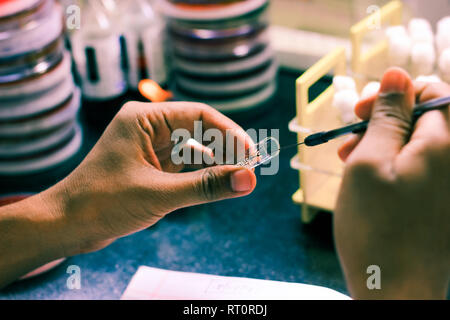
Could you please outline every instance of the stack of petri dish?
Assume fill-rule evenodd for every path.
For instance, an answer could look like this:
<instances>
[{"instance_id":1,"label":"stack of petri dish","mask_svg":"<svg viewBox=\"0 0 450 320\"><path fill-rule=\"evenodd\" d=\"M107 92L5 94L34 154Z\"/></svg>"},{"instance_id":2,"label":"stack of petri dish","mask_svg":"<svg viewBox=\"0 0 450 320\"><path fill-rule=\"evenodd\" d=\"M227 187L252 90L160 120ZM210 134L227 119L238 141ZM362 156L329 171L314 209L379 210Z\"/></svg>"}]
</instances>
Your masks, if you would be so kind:
<instances>
[{"instance_id":1,"label":"stack of petri dish","mask_svg":"<svg viewBox=\"0 0 450 320\"><path fill-rule=\"evenodd\" d=\"M276 90L276 78L278 67L274 54L269 42L268 29L268 0L223 1L190 0L192 1L162 0L160 4L162 12L167 17L168 42L172 58L174 82L172 88L177 99L206 102L224 113L229 113L254 110L264 105L272 97Z\"/></svg>"},{"instance_id":2,"label":"stack of petri dish","mask_svg":"<svg viewBox=\"0 0 450 320\"><path fill-rule=\"evenodd\" d=\"M82 140L81 130L77 122L77 116L80 105L80 92L74 84L71 72L71 59L63 44L63 12L61 6L53 0L0 0L0 175L21 175L34 173L50 169L64 162L77 153L80 148Z\"/></svg>"}]
</instances>

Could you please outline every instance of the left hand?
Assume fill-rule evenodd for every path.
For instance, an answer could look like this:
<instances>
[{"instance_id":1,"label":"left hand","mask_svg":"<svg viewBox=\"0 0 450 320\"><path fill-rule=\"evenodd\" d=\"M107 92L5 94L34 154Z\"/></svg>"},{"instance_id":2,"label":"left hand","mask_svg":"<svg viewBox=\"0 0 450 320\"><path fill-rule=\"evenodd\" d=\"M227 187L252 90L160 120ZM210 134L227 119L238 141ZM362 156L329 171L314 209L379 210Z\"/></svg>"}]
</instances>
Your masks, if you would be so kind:
<instances>
[{"instance_id":1,"label":"left hand","mask_svg":"<svg viewBox=\"0 0 450 320\"><path fill-rule=\"evenodd\" d=\"M0 288L32 270L50 261L60 258L101 249L116 239L149 227L175 209L218 200L244 196L252 192L256 184L256 178L252 170L231 165L212 166L194 171L180 173L184 166L174 164L171 160L172 143L171 134L176 128L186 128L193 136L194 120L202 121L203 128L218 128L225 138L226 131L231 129L240 144L248 147L252 146L251 138L235 123L211 107L202 104L185 102L175 103L145 103L131 102L123 106L84 161L64 180L42 193L10 205L0 208Z\"/></svg>"},{"instance_id":2,"label":"left hand","mask_svg":"<svg viewBox=\"0 0 450 320\"><path fill-rule=\"evenodd\" d=\"M212 166L194 171L180 173L185 165L175 165L171 159L171 152L174 145L171 139L172 132L179 128L187 129L193 137L194 121L202 121L203 129L218 128L225 139L227 130L233 130L239 142L247 146L251 145L251 139L242 128L219 112L204 104L184 102L154 103L146 103L130 102L123 106L87 157L71 175L44 194L58 204L56 213L69 221L83 244L78 250L68 250L70 254L95 250L103 247L115 239L151 226L170 212L176 209L208 202L248 195L256 186L256 177L252 170L230 165Z\"/></svg>"}]
</instances>

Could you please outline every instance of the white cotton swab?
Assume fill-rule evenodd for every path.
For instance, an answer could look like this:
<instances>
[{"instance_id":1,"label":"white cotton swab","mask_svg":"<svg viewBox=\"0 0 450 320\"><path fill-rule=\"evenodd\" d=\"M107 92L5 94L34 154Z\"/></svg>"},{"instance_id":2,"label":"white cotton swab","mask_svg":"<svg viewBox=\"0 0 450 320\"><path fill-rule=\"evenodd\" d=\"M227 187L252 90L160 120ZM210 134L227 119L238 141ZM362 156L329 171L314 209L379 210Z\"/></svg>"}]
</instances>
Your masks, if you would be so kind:
<instances>
[{"instance_id":1,"label":"white cotton swab","mask_svg":"<svg viewBox=\"0 0 450 320\"><path fill-rule=\"evenodd\" d=\"M440 33L436 35L436 46L439 54L441 54L445 49L450 48L450 29L448 33Z\"/></svg>"},{"instance_id":2,"label":"white cotton swab","mask_svg":"<svg viewBox=\"0 0 450 320\"><path fill-rule=\"evenodd\" d=\"M411 18L408 24L408 31L410 35L416 33L426 30L431 31L432 33L432 28L430 22L429 24L428 20L421 18L413 18L412 20Z\"/></svg>"},{"instance_id":3,"label":"white cotton swab","mask_svg":"<svg viewBox=\"0 0 450 320\"><path fill-rule=\"evenodd\" d=\"M424 42L420 42L413 45L411 51L411 61L412 65L413 73L419 75L428 75L432 73L434 69L434 67L436 60L436 56L434 46L432 43Z\"/></svg>"},{"instance_id":4,"label":"white cotton swab","mask_svg":"<svg viewBox=\"0 0 450 320\"><path fill-rule=\"evenodd\" d=\"M437 25L436 44L438 51L440 55L445 49L450 48L450 16L447 16L438 21Z\"/></svg>"},{"instance_id":5,"label":"white cotton swab","mask_svg":"<svg viewBox=\"0 0 450 320\"><path fill-rule=\"evenodd\" d=\"M431 25L426 19L418 18L413 18L415 19L411 19L408 25L408 29L409 35L413 44L420 42L429 42L433 43L434 41L434 36L433 31Z\"/></svg>"},{"instance_id":6,"label":"white cotton swab","mask_svg":"<svg viewBox=\"0 0 450 320\"><path fill-rule=\"evenodd\" d=\"M434 35L433 35L432 31L428 30L421 30L423 31L419 31L410 35L411 41L414 43L422 42L426 42L433 43L434 39Z\"/></svg>"},{"instance_id":7,"label":"white cotton swab","mask_svg":"<svg viewBox=\"0 0 450 320\"><path fill-rule=\"evenodd\" d=\"M450 16L446 16L438 21L436 27L438 35L440 33L446 33L450 32Z\"/></svg>"},{"instance_id":8,"label":"white cotton swab","mask_svg":"<svg viewBox=\"0 0 450 320\"><path fill-rule=\"evenodd\" d=\"M432 74L434 75L427 75L429 76L422 75L418 76L415 80L416 81L421 82L438 83L443 81L439 78L439 76Z\"/></svg>"},{"instance_id":9,"label":"white cotton swab","mask_svg":"<svg viewBox=\"0 0 450 320\"><path fill-rule=\"evenodd\" d=\"M450 83L450 48L447 48L442 52L440 56L438 65L439 67L440 74L443 80Z\"/></svg>"},{"instance_id":10,"label":"white cotton swab","mask_svg":"<svg viewBox=\"0 0 450 320\"><path fill-rule=\"evenodd\" d=\"M407 34L403 35L397 34L388 37L389 48L388 51L388 62L390 66L407 67L409 63L412 44L410 39Z\"/></svg>"},{"instance_id":11,"label":"white cotton swab","mask_svg":"<svg viewBox=\"0 0 450 320\"><path fill-rule=\"evenodd\" d=\"M339 110L341 114L341 118L344 123L350 123L355 119L354 110L355 106L359 100L359 96L355 90L343 90L335 93L333 100L332 105Z\"/></svg>"},{"instance_id":12,"label":"white cotton swab","mask_svg":"<svg viewBox=\"0 0 450 320\"><path fill-rule=\"evenodd\" d=\"M374 81L370 81L372 82L367 83L363 89L361 93L361 99L365 99L374 95L379 92L380 86L380 82Z\"/></svg>"},{"instance_id":13,"label":"white cotton swab","mask_svg":"<svg viewBox=\"0 0 450 320\"><path fill-rule=\"evenodd\" d=\"M406 29L403 25L396 25L394 26L390 26L386 28L385 33L388 38L390 38L396 36L408 36L408 33Z\"/></svg>"},{"instance_id":14,"label":"white cotton swab","mask_svg":"<svg viewBox=\"0 0 450 320\"><path fill-rule=\"evenodd\" d=\"M343 76L339 75L333 77L333 86L336 92L338 92L344 90L352 90L356 91L356 84L353 78L348 76Z\"/></svg>"}]
</instances>

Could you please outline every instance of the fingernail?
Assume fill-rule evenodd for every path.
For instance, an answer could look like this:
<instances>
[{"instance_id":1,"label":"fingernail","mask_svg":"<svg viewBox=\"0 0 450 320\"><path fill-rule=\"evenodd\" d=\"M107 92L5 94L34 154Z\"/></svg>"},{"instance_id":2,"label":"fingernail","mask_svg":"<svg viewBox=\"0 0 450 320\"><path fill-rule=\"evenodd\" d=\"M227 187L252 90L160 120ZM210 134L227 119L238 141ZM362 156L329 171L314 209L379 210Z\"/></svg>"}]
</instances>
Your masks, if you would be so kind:
<instances>
[{"instance_id":1,"label":"fingernail","mask_svg":"<svg viewBox=\"0 0 450 320\"><path fill-rule=\"evenodd\" d=\"M384 94L393 93L402 93L406 91L408 85L409 77L406 72L399 68L392 68L385 72L382 78L380 89L380 93Z\"/></svg>"},{"instance_id":2,"label":"fingernail","mask_svg":"<svg viewBox=\"0 0 450 320\"><path fill-rule=\"evenodd\" d=\"M233 173L231 176L231 187L234 192L240 192L249 191L252 187L252 179L251 175L249 171L245 169L243 169Z\"/></svg>"}]
</instances>

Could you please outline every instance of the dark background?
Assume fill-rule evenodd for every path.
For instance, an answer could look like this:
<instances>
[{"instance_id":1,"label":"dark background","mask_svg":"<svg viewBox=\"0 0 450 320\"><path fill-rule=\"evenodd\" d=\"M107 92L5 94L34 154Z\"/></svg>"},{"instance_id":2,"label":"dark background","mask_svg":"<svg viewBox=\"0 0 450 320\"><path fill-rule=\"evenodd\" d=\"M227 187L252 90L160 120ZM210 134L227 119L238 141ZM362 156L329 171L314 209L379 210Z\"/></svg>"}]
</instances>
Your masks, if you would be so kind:
<instances>
[{"instance_id":1,"label":"dark background","mask_svg":"<svg viewBox=\"0 0 450 320\"><path fill-rule=\"evenodd\" d=\"M311 225L302 225L300 218L300 207L292 203L291 196L298 188L298 172L289 167L289 161L295 154L296 148L283 150L280 154L280 170L275 176L258 176L258 184L255 191L247 197L188 208L174 212L150 228L119 240L101 251L69 258L63 264L43 275L11 285L0 293L0 299L120 299L132 276L141 265L173 270L304 283L325 286L348 294L335 251L333 242L331 217L330 213L320 213ZM85 103L80 116L83 126L84 141L82 149L76 157L61 167L37 175L17 178L0 177L0 195L22 192L38 192L47 188L65 176L80 162L93 146L116 109L111 105L107 112L105 107ZM253 128L280 129L280 144L285 145L296 142L296 135L288 131L287 124L295 115L295 80L301 73L283 69L279 76L278 92L263 114L251 113L233 118L246 129ZM66 285L68 265L77 265L81 268L82 286L81 290L69 290ZM312 89L312 98L330 84L330 79L322 79ZM92 114L100 115L103 121L92 121Z\"/></svg>"}]
</instances>

